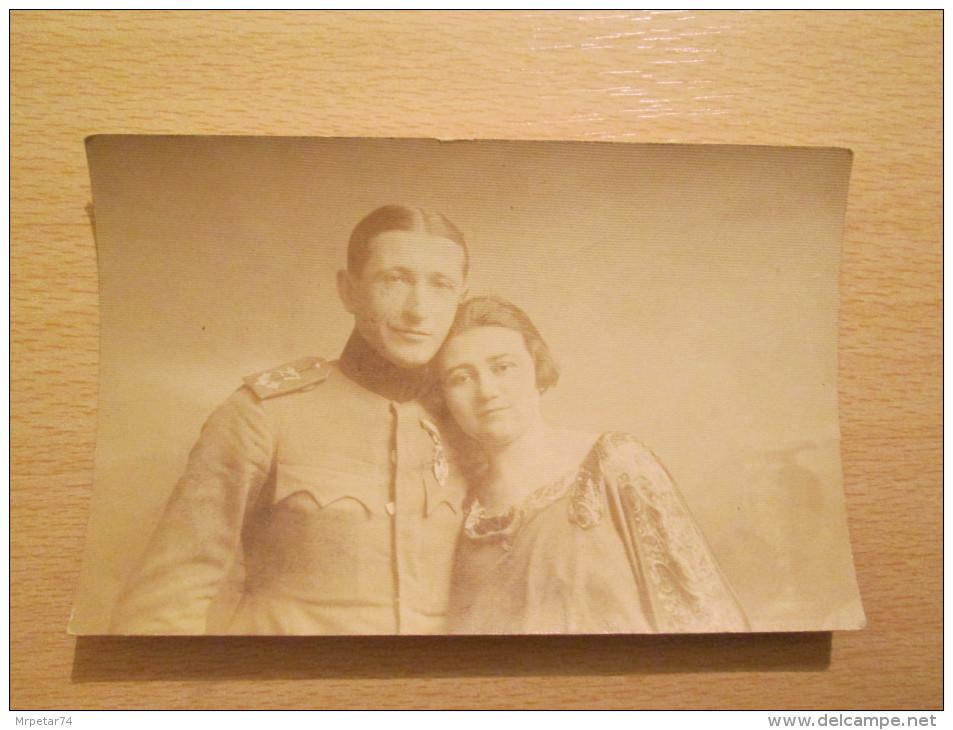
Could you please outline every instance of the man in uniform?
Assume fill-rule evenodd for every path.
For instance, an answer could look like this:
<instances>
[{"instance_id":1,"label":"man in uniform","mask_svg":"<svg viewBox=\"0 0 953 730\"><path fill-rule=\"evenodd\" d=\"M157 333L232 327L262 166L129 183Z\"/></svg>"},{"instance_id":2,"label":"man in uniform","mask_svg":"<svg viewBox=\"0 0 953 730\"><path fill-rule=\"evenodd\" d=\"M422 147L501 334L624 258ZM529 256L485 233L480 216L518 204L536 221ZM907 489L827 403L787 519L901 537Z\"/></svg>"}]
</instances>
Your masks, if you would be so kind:
<instances>
[{"instance_id":1,"label":"man in uniform","mask_svg":"<svg viewBox=\"0 0 953 730\"><path fill-rule=\"evenodd\" d=\"M349 241L347 270L338 273L338 293L356 324L339 360L332 363L311 357L251 376L207 421L152 540L116 606L112 631L130 634L424 634L444 632L451 570L465 487L456 469L448 428L429 395L426 367L442 344L464 292L468 258L464 237L445 217L414 208L387 205L369 214L357 225Z\"/></svg>"}]
</instances>

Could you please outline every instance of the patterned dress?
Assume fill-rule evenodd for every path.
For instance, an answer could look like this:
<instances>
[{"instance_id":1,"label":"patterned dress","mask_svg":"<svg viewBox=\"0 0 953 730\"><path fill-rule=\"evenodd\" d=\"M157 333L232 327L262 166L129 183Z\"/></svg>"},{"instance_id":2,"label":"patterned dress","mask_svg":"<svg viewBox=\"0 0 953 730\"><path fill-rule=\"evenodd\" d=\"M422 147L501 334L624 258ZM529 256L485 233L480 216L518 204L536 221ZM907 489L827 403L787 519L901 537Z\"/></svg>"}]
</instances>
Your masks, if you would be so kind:
<instances>
[{"instance_id":1,"label":"patterned dress","mask_svg":"<svg viewBox=\"0 0 953 730\"><path fill-rule=\"evenodd\" d=\"M490 514L476 500L470 501L457 550L451 596L450 632L465 634L561 633L658 633L746 631L748 626L742 612L721 575L705 541L670 478L655 456L640 441L625 433L605 433L596 442L577 471L539 489L520 504L501 514Z\"/></svg>"}]
</instances>

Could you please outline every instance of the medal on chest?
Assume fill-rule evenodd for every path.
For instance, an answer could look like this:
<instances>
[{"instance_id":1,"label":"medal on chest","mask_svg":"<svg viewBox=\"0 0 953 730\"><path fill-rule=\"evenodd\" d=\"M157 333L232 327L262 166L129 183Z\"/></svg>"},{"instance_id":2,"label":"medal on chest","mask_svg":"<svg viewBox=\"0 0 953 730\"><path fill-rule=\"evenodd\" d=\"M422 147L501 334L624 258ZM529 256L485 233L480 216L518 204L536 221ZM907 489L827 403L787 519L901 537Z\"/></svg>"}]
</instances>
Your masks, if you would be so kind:
<instances>
[{"instance_id":1,"label":"medal on chest","mask_svg":"<svg viewBox=\"0 0 953 730\"><path fill-rule=\"evenodd\" d=\"M446 487L447 482L449 475L449 466L445 448L438 429L432 422L426 419L420 419L420 424L428 434L433 442L434 446L432 458L432 472L438 484L442 487Z\"/></svg>"}]
</instances>

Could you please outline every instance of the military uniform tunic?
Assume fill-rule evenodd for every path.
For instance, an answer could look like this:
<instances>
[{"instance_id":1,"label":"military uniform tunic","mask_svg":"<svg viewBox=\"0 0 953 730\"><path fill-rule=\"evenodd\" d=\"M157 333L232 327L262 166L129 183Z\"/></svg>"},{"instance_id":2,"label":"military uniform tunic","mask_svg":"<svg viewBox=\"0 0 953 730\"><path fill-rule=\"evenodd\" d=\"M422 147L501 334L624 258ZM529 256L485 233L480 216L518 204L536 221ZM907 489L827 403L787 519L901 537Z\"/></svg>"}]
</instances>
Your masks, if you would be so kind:
<instances>
[{"instance_id":1,"label":"military uniform tunic","mask_svg":"<svg viewBox=\"0 0 953 730\"><path fill-rule=\"evenodd\" d=\"M368 634L425 634L445 632L452 558L461 522L464 482L453 466L454 456L446 425L422 395L425 388L419 373L401 370L381 359L358 334L353 334L339 362L331 363L324 382L262 398L249 386L241 388L209 417L144 557L120 599L113 618L113 629L119 633ZM236 601L221 601L230 581L238 586Z\"/></svg>"}]
</instances>

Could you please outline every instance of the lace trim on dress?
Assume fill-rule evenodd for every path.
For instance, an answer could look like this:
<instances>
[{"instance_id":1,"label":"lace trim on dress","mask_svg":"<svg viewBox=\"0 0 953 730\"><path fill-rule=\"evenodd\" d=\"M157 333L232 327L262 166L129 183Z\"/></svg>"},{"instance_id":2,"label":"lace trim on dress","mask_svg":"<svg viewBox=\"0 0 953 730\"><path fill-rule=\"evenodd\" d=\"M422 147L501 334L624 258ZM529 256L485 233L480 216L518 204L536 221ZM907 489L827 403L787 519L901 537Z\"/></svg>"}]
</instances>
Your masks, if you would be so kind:
<instances>
[{"instance_id":1,"label":"lace trim on dress","mask_svg":"<svg viewBox=\"0 0 953 730\"><path fill-rule=\"evenodd\" d=\"M478 500L473 499L468 508L464 522L464 532L470 539L493 539L508 538L515 534L527 520L565 495L574 483L577 474L573 471L541 487L524 499L520 504L512 506L505 511L493 513L485 509Z\"/></svg>"}]
</instances>

